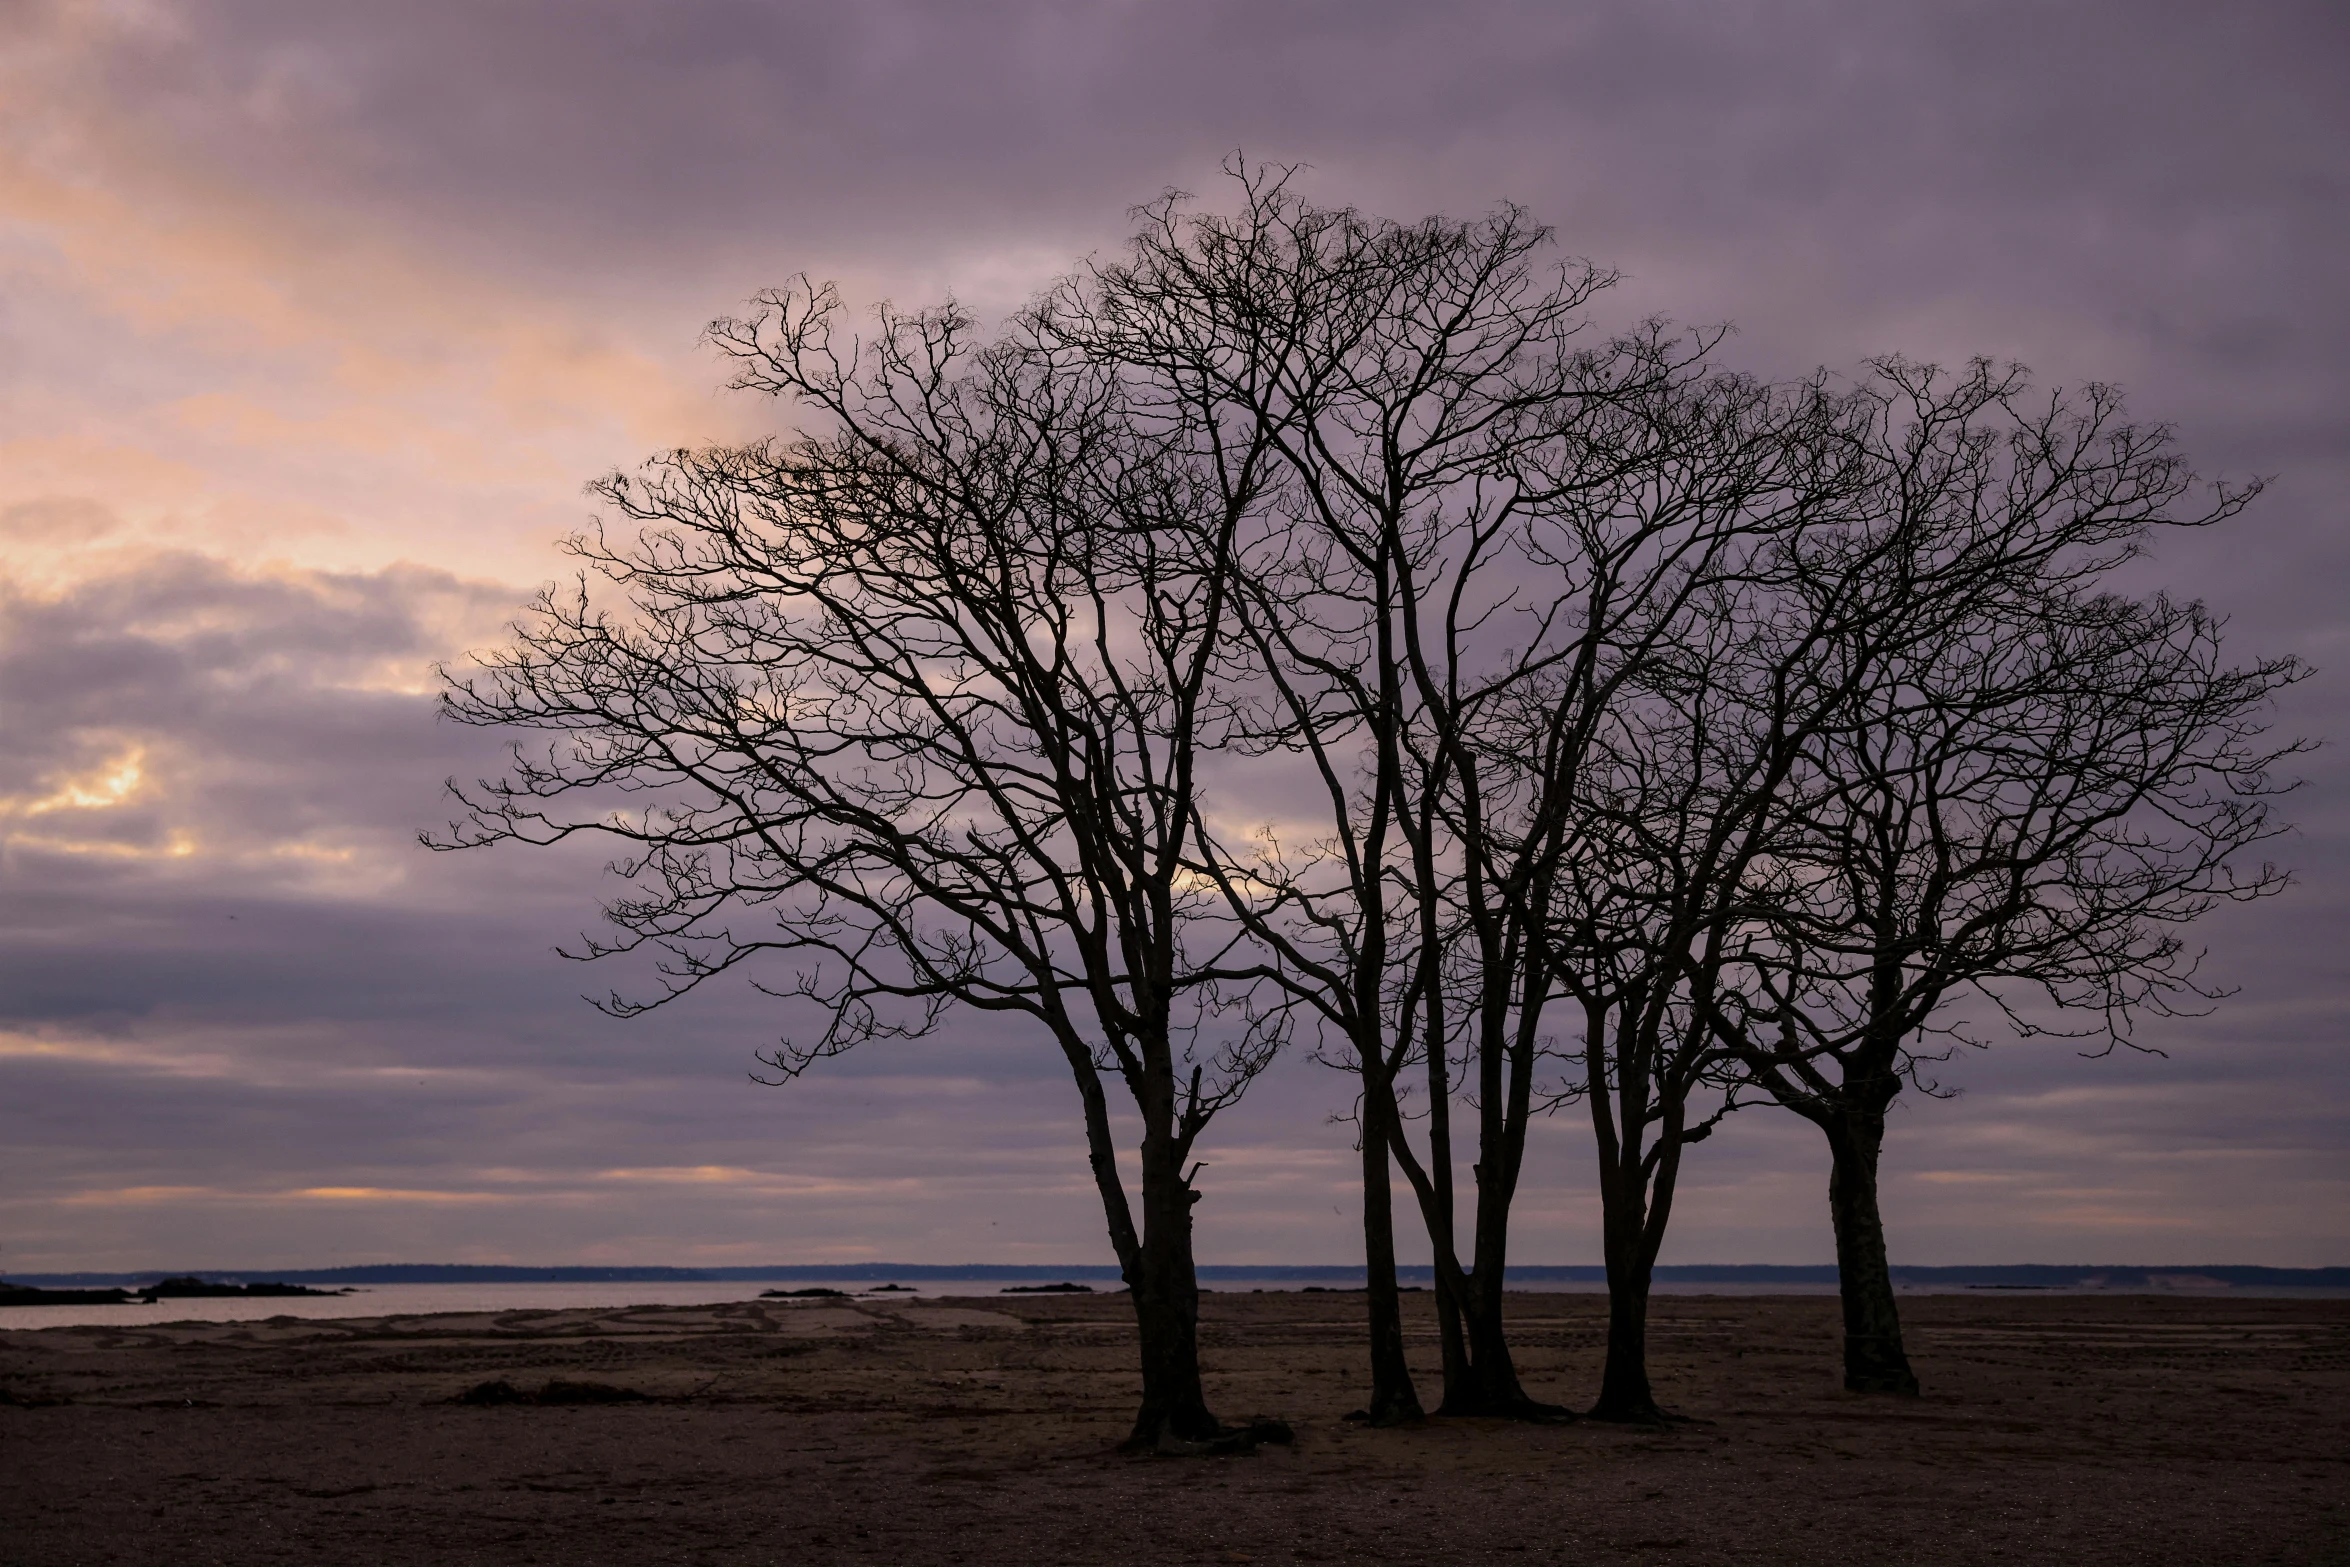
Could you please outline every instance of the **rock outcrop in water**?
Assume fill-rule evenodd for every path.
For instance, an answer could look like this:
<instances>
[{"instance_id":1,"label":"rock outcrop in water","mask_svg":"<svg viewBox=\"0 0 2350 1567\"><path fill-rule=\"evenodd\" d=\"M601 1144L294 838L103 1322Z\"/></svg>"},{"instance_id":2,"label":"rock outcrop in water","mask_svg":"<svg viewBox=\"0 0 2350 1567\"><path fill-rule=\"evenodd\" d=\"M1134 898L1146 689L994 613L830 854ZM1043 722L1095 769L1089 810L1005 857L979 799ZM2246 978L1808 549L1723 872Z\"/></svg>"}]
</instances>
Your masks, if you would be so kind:
<instances>
[{"instance_id":1,"label":"rock outcrop in water","mask_svg":"<svg viewBox=\"0 0 2350 1567\"><path fill-rule=\"evenodd\" d=\"M23 1286L0 1284L0 1307L114 1304L125 1303L135 1298L122 1288L85 1289L45 1289Z\"/></svg>"}]
</instances>

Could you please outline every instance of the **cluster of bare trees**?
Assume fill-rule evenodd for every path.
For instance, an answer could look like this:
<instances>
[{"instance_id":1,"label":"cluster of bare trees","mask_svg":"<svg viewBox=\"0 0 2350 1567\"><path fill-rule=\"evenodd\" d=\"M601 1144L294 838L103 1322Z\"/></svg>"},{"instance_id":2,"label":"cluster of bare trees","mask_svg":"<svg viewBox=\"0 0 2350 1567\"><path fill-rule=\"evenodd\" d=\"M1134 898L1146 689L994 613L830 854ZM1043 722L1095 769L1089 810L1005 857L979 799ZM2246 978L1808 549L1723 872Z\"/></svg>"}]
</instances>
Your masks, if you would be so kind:
<instances>
[{"instance_id":1,"label":"cluster of bare trees","mask_svg":"<svg viewBox=\"0 0 2350 1567\"><path fill-rule=\"evenodd\" d=\"M1586 320L1606 272L1538 263L1548 234L1519 211L1403 225L1306 202L1282 175L1240 170L1233 213L1153 203L1124 253L1075 272L988 340L953 307L847 330L831 290L797 283L710 332L743 388L777 397L802 434L743 447L676 452L598 486L613 522L573 544L593 572L540 598L512 644L451 685L457 720L541 731L442 844L616 838L627 888L590 955L651 949L661 981L610 1006L639 1012L740 967L818 1020L766 1059L784 1078L865 1041L926 1033L957 1006L1018 1015L1059 1048L1078 1086L1090 1161L1141 1332L1140 1445L1212 1441L1223 1431L1201 1392L1192 1237L1198 1138L1286 1045L1345 1070L1361 1149L1373 1419L1423 1412L1402 1345L1393 1190L1398 1173L1434 1256L1444 1413L1560 1415L1520 1386L1503 1316L1511 1217L1536 1116L1590 1115L1612 1308L1599 1417L1655 1418L1643 1344L1647 1294L1686 1152L1743 1103L1776 1101L1825 1133L1853 1388L1909 1390L1875 1190L1888 1105L1966 1038L1963 999L2009 1030L2126 1039L2134 1016L2202 1004L2186 922L2283 882L2244 853L2278 830L2265 706L2299 665L2226 663L2208 611L2114 586L2156 528L2221 522L2254 492L2197 482L2161 428L2130 424L2110 391L2036 391L2021 370L1879 362L1856 382L1764 383L1714 366L1715 337L1654 324L1607 337ZM1140 1125L1138 1192L1119 1176L1113 1099Z\"/></svg>"}]
</instances>

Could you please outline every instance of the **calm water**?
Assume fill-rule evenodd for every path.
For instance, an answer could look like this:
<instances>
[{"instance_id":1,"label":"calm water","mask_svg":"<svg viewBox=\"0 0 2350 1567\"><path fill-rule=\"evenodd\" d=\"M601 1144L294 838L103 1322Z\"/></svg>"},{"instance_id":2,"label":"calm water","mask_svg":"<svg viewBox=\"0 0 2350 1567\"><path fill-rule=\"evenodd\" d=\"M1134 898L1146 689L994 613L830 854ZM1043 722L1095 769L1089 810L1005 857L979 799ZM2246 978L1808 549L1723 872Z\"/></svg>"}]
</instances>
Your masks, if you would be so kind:
<instances>
[{"instance_id":1,"label":"calm water","mask_svg":"<svg viewBox=\"0 0 2350 1567\"><path fill-rule=\"evenodd\" d=\"M140 1326L166 1323L254 1321L276 1317L319 1319L662 1305L704 1305L755 1299L764 1289L837 1288L878 1301L932 1296L986 1297L1004 1294L1004 1279L909 1278L905 1291L876 1293L870 1280L792 1280L785 1282L689 1282L390 1284L362 1287L347 1295L317 1297L180 1299L141 1304L0 1308L0 1331L69 1326ZM1834 1284L1659 1283L1653 1293L1720 1296L1787 1295L1828 1296L1837 1293ZM2350 1297L2350 1289L2191 1288L2145 1292L2196 1296ZM1956 1286L1901 1287L1901 1294L1968 1294L1995 1298L2058 1294L2105 1294L2105 1290L1991 1289ZM1243 1278L1217 1278L1208 1288L1219 1293L1298 1291L1305 1282L1291 1278ZM1600 1293L1600 1283L1536 1281L1515 1287L1532 1292Z\"/></svg>"}]
</instances>

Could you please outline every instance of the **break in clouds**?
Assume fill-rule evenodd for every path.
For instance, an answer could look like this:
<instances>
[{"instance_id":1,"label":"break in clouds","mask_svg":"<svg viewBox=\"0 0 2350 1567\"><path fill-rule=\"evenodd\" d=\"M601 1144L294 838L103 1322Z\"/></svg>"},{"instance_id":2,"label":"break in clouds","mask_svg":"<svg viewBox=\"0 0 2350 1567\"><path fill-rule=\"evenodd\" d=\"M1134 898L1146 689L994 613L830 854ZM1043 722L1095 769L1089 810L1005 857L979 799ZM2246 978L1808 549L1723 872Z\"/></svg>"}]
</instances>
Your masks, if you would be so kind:
<instances>
[{"instance_id":1,"label":"break in clouds","mask_svg":"<svg viewBox=\"0 0 2350 1567\"><path fill-rule=\"evenodd\" d=\"M2113 379L2208 472L2274 476L2268 494L2224 532L2169 541L2138 580L2211 600L2241 654L2301 653L2321 671L2278 714L2287 731L2338 736L2350 318L2331 277L2344 243L2342 25L2327 8L1799 7L1762 16L1707 7L833 7L381 8L204 4L140 9L24 8L10 18L0 415L10 423L0 502L10 581L1 611L0 1265L15 1270L386 1260L1095 1259L1102 1246L1065 1078L1048 1045L971 1017L920 1045L880 1046L783 1091L747 1079L774 1013L740 986L625 1024L579 999L619 980L552 955L597 917L599 853L429 856L414 837L447 817L441 782L497 770L499 740L435 720L431 664L491 643L589 509L577 486L668 445L754 433L773 421L689 347L701 322L800 269L912 305L950 293L997 312L1126 231L1125 209L1172 182L1209 196L1226 152L1306 162L1309 194L1404 218L1519 200L1559 227L1561 248L1627 272L1605 311L1738 323L1724 360L1772 376L1883 352L2021 357L2051 380ZM1955 1065L1956 1102L1907 1104L1889 1145L1887 1205L1897 1260L2333 1261L2344 1236L2344 788L2337 758L2318 753L2277 850L2302 885L2200 929L2235 997L2213 1019L2150 1032L2169 1056L2082 1061L2051 1041L2001 1048ZM1343 1079L1298 1060L1279 1068L1214 1132L1200 1216L1203 1260L1350 1260L1358 1244ZM1666 1261L1814 1261L1830 1254L1815 1136L1758 1110L1694 1153ZM1572 1113L1539 1130L1515 1254L1527 1261L1596 1261L1586 1133Z\"/></svg>"}]
</instances>

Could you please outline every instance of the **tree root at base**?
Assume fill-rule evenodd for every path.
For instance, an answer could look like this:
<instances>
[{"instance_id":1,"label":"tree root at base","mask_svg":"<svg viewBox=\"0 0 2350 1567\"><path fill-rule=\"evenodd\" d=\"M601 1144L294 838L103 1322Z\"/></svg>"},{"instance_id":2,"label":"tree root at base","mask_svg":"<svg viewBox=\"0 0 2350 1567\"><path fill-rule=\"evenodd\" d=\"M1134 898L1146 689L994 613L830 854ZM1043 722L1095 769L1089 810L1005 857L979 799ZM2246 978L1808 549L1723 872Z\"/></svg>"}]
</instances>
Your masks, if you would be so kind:
<instances>
[{"instance_id":1,"label":"tree root at base","mask_svg":"<svg viewBox=\"0 0 2350 1567\"><path fill-rule=\"evenodd\" d=\"M1847 1375L1844 1382L1845 1391L1858 1394L1920 1397L1920 1386L1914 1374L1903 1372L1882 1372L1863 1375Z\"/></svg>"}]
</instances>

